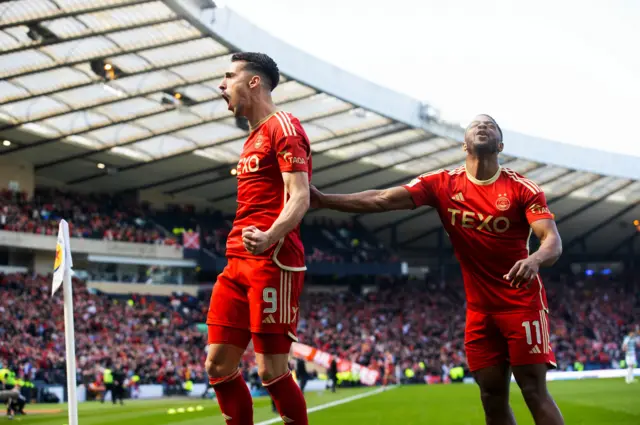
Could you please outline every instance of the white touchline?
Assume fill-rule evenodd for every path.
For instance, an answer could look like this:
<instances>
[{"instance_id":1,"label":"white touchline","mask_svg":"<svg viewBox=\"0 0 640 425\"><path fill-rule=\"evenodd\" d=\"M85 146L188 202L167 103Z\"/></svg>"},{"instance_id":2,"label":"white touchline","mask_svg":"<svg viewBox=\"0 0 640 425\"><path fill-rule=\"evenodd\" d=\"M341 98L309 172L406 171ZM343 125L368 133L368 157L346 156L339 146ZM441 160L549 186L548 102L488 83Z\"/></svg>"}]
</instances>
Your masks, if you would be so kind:
<instances>
[{"instance_id":1,"label":"white touchline","mask_svg":"<svg viewBox=\"0 0 640 425\"><path fill-rule=\"evenodd\" d=\"M357 400L375 395L395 388L397 387L391 386L386 388L379 388L375 390L352 396L317 406L307 409L307 413L310 413L326 409ZM269 425L283 422L282 421L282 418L278 417L270 420L259 422L254 425Z\"/></svg>"}]
</instances>

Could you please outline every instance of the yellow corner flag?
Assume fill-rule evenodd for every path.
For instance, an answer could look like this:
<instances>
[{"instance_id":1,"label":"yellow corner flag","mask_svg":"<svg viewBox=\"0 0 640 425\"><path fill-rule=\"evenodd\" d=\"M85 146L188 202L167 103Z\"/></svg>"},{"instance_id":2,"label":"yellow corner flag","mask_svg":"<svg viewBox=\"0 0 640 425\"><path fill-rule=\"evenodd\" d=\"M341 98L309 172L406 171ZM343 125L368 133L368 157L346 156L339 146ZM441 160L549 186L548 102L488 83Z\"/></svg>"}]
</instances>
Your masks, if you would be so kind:
<instances>
[{"instance_id":1,"label":"yellow corner flag","mask_svg":"<svg viewBox=\"0 0 640 425\"><path fill-rule=\"evenodd\" d=\"M68 223L62 219L59 225L59 230L57 238L56 250L54 264L54 268L52 290L52 296L62 284L66 274L71 275L72 261L70 249L69 232L69 228Z\"/></svg>"}]
</instances>

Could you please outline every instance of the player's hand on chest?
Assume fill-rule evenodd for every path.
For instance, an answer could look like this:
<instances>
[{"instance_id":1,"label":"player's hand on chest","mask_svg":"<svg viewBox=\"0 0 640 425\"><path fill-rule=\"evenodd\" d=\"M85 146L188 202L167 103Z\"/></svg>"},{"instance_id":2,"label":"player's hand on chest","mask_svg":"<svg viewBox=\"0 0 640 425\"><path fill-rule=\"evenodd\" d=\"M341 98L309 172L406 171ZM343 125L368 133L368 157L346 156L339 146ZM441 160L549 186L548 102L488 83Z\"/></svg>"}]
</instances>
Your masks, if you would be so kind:
<instances>
[{"instance_id":1,"label":"player's hand on chest","mask_svg":"<svg viewBox=\"0 0 640 425\"><path fill-rule=\"evenodd\" d=\"M516 225L521 225L524 217L519 201L516 195L507 190L499 188L491 189L482 187L480 191L475 187L459 188L450 191L450 195L443 202L443 211L446 215L445 226L458 231L478 231L491 234L505 234Z\"/></svg>"}]
</instances>

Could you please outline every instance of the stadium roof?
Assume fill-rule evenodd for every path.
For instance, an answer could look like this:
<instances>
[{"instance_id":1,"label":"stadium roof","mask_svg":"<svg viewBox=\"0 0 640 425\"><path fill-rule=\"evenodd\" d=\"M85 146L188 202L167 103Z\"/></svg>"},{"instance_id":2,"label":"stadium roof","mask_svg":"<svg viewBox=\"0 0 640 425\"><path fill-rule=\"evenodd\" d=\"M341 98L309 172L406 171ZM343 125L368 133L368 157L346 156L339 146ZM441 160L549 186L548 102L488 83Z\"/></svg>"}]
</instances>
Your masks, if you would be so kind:
<instances>
[{"instance_id":1,"label":"stadium roof","mask_svg":"<svg viewBox=\"0 0 640 425\"><path fill-rule=\"evenodd\" d=\"M12 144L0 146L0 154L11 160L32 163L39 182L60 182L75 190L90 191L152 190L176 196L177 200L208 200L227 213L235 210L235 180L231 173L248 131L229 114L217 88L232 52L240 50L264 51L275 57L284 75L273 96L280 107L299 117L311 139L314 152L314 183L322 189L341 192L400 184L423 172L462 165L465 156L459 146L463 130L433 119L429 106L350 74L279 41L226 8L215 8L209 0L25 0L0 3L0 136ZM640 216L640 171L636 161L622 155L584 149L506 131L504 164L538 182L545 190L568 248L578 249L584 239L589 252L612 253L636 238L632 222ZM436 213L422 209L418 211L358 217L363 223L388 239L392 225L398 223L398 243L409 248L429 248L439 236Z\"/></svg>"}]
</instances>

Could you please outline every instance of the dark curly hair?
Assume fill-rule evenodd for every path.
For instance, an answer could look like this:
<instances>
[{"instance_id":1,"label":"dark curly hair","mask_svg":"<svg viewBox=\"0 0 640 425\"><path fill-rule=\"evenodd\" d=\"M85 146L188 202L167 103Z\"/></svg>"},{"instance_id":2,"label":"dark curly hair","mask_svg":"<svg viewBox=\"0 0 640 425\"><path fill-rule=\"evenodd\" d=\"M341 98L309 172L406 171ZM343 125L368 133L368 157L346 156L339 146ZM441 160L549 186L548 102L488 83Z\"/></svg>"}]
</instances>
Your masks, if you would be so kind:
<instances>
[{"instance_id":1,"label":"dark curly hair","mask_svg":"<svg viewBox=\"0 0 640 425\"><path fill-rule=\"evenodd\" d=\"M231 61L234 62L241 61L246 62L246 69L252 72L258 73L269 88L271 92L276 88L279 82L279 70L278 66L274 60L264 53L248 52L241 52L232 55Z\"/></svg>"}]
</instances>

